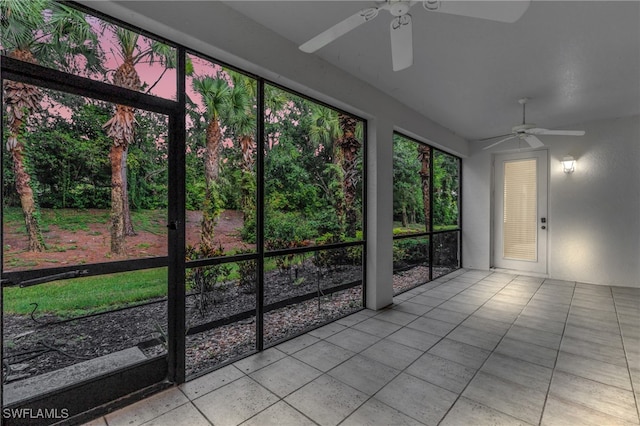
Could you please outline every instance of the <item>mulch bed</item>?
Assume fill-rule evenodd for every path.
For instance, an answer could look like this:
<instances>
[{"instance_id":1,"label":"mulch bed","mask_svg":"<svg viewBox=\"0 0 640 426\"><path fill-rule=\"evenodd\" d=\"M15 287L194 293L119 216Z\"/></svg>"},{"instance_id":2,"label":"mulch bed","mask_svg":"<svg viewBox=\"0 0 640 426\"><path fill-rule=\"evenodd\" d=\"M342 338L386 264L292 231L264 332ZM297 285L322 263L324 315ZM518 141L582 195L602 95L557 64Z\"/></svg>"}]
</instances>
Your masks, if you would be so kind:
<instances>
[{"instance_id":1,"label":"mulch bed","mask_svg":"<svg viewBox=\"0 0 640 426\"><path fill-rule=\"evenodd\" d=\"M5 315L3 327L4 339L3 379L6 383L56 370L89 359L139 345L149 357L167 352L162 343L166 338L166 326L167 322L166 301L160 299L159 303L147 304L88 317L64 321L48 314L34 319L27 315ZM265 313L265 342L274 342L361 308L361 285L355 288L320 297L320 306L316 298ZM234 358L255 348L255 317L246 319L187 337L187 374L193 374ZM317 292L319 284L322 292L339 285L361 280L361 267L345 266L330 270L316 268L308 258L296 273L269 272L265 277L265 305L297 296ZM187 326L191 327L255 309L257 296L232 283L225 283L226 290L215 293L216 301L203 316L197 308L197 295L187 297Z\"/></svg>"},{"instance_id":2,"label":"mulch bed","mask_svg":"<svg viewBox=\"0 0 640 426\"><path fill-rule=\"evenodd\" d=\"M157 303L143 305L83 318L63 321L53 316L45 315L35 319L22 315L4 315L4 344L3 379L6 383L49 372L89 359L139 345L147 356L151 357L167 352L163 344L167 322L166 301L162 300ZM264 341L267 346L299 334L309 329L361 309L362 305L362 287L356 287L317 297L267 312L264 317ZM240 321L188 336L186 340L187 375L197 374L237 358L255 350L256 332L255 315ZM274 271L265 276L265 305L299 295L317 292L319 283L323 293L335 286L359 280L361 276L361 267L343 266L336 270L318 269L307 259L296 275ZM231 316L235 314L255 309L256 295L232 284L226 286L226 290L217 294L215 303L203 317L198 309L196 295L187 297L187 325L191 327ZM394 274L393 283L395 294L425 283L429 268L417 266ZM434 275L441 275L449 271L434 271Z\"/></svg>"}]
</instances>

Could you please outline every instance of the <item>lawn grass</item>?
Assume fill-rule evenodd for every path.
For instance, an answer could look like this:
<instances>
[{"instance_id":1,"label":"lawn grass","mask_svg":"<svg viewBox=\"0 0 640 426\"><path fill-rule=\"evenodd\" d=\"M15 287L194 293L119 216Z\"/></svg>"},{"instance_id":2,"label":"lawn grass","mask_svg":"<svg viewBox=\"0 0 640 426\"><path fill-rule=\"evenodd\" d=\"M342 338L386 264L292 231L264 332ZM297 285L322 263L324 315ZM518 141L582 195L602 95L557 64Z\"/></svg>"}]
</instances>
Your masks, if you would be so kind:
<instances>
[{"instance_id":1,"label":"lawn grass","mask_svg":"<svg viewBox=\"0 0 640 426\"><path fill-rule=\"evenodd\" d=\"M165 296L167 291L167 273L166 268L153 269L56 281L25 288L13 287L8 287L3 290L4 310L5 314L28 314L32 312L34 307L31 303L38 303L37 316L46 313L51 313L64 318L72 317L109 310L158 297Z\"/></svg>"},{"instance_id":2,"label":"lawn grass","mask_svg":"<svg viewBox=\"0 0 640 426\"><path fill-rule=\"evenodd\" d=\"M405 227L402 226L401 222L395 221L393 223L393 235L400 235L412 233L417 233L426 232L424 224L412 223L414 224L409 224ZM435 224L434 227L434 231L444 231L455 230L460 227L457 225L439 225Z\"/></svg>"},{"instance_id":3,"label":"lawn grass","mask_svg":"<svg viewBox=\"0 0 640 426\"><path fill-rule=\"evenodd\" d=\"M39 209L40 225L42 232L50 232L49 227L53 225L63 230L74 231L90 231L89 224L108 224L110 220L110 210L58 209ZM157 235L166 234L166 221L167 213L163 210L139 210L131 212L133 225L137 230L149 232ZM18 232L26 232L24 225L24 220L21 208L17 207L4 207L3 215L5 225L18 228Z\"/></svg>"}]
</instances>

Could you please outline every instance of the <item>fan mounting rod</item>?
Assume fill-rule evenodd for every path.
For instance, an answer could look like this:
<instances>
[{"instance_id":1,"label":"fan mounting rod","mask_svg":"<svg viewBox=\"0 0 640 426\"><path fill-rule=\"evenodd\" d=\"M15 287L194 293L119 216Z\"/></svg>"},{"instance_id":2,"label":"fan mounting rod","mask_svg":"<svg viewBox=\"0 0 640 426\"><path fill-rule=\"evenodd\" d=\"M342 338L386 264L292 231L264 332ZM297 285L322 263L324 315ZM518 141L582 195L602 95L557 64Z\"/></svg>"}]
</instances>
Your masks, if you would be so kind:
<instances>
[{"instance_id":1,"label":"fan mounting rod","mask_svg":"<svg viewBox=\"0 0 640 426\"><path fill-rule=\"evenodd\" d=\"M525 97L518 99L518 103L522 105L523 111L522 119L522 123L523 127L526 123L525 118L525 108L526 104L529 99L530 98ZM534 127L536 126L531 126Z\"/></svg>"}]
</instances>

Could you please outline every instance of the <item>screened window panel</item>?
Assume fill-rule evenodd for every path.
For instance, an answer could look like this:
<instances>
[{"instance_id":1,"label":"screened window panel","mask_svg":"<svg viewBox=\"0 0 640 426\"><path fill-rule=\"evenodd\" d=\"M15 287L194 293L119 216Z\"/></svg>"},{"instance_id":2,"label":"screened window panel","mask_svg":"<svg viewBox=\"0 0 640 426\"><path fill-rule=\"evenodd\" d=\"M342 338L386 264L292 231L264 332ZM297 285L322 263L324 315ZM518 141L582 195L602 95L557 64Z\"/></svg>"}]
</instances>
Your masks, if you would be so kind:
<instances>
[{"instance_id":1,"label":"screened window panel","mask_svg":"<svg viewBox=\"0 0 640 426\"><path fill-rule=\"evenodd\" d=\"M537 198L536 175L536 159L521 160L506 162L504 168L503 245L503 258L530 261L537 261Z\"/></svg>"}]
</instances>

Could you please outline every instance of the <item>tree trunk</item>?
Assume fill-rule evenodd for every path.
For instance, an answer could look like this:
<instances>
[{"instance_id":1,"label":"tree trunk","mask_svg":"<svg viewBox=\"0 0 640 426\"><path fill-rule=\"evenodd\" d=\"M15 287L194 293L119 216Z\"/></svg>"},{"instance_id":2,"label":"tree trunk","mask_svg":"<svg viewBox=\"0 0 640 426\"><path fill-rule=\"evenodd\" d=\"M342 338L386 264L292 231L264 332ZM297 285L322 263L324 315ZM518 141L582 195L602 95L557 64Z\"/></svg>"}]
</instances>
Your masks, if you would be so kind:
<instances>
[{"instance_id":1,"label":"tree trunk","mask_svg":"<svg viewBox=\"0 0 640 426\"><path fill-rule=\"evenodd\" d=\"M17 144L15 148L10 151L13 159L13 168L16 185L16 189L19 195L28 237L28 250L40 252L44 250L44 246L37 219L36 212L36 208L33 193L30 184L30 177L24 168L23 153L23 148L21 144Z\"/></svg>"},{"instance_id":2,"label":"tree trunk","mask_svg":"<svg viewBox=\"0 0 640 426\"><path fill-rule=\"evenodd\" d=\"M339 122L342 133L342 137L337 140L341 151L341 158L343 173L343 180L342 184L344 196L344 205L346 224L346 234L350 237L356 237L357 213L354 206L357 195L358 174L356 161L361 145L355 135L358 120L346 114L339 114Z\"/></svg>"},{"instance_id":3,"label":"tree trunk","mask_svg":"<svg viewBox=\"0 0 640 426\"><path fill-rule=\"evenodd\" d=\"M430 231L431 214L430 203L430 149L428 146L420 144L418 148L418 158L421 163L421 169L419 173L421 177L422 185L423 204L425 223L425 228L426 232Z\"/></svg>"},{"instance_id":4,"label":"tree trunk","mask_svg":"<svg viewBox=\"0 0 640 426\"><path fill-rule=\"evenodd\" d=\"M20 199L28 237L28 251L41 251L45 249L36 213L36 205L31 183L30 176L24 166L24 145L18 141L18 137L29 114L40 108L41 92L37 87L16 81L4 80L4 101L6 105L7 113L8 135L6 147L12 158L17 192ZM17 49L9 53L10 57L29 63L38 63L30 51Z\"/></svg>"},{"instance_id":5,"label":"tree trunk","mask_svg":"<svg viewBox=\"0 0 640 426\"><path fill-rule=\"evenodd\" d=\"M241 204L243 215L243 221L247 221L255 207L254 195L252 190L252 186L248 180L250 179L254 179L253 170L253 164L254 160L252 156L255 144L253 136L249 135L243 135L240 139L240 144L242 155L242 176L240 191L241 189Z\"/></svg>"},{"instance_id":6,"label":"tree trunk","mask_svg":"<svg viewBox=\"0 0 640 426\"><path fill-rule=\"evenodd\" d=\"M206 187L205 198L203 208L203 216L201 224L201 233L200 240L202 253L208 253L214 249L214 230L218 214L217 195L213 192L217 190L214 187L219 175L219 161L222 135L217 117L213 117L206 129L206 149L204 158L205 164L205 181Z\"/></svg>"},{"instance_id":7,"label":"tree trunk","mask_svg":"<svg viewBox=\"0 0 640 426\"><path fill-rule=\"evenodd\" d=\"M123 190L122 171L121 171L124 146L120 144L118 145L114 144L111 148L110 153L110 158L112 170L112 181L111 200L112 204L111 215L111 253L118 256L126 254L124 226L123 205Z\"/></svg>"},{"instance_id":8,"label":"tree trunk","mask_svg":"<svg viewBox=\"0 0 640 426\"><path fill-rule=\"evenodd\" d=\"M408 225L408 218L407 214L406 205L402 205L402 227L405 227L405 229Z\"/></svg>"},{"instance_id":9,"label":"tree trunk","mask_svg":"<svg viewBox=\"0 0 640 426\"><path fill-rule=\"evenodd\" d=\"M124 232L126 236L132 236L136 235L133 225L131 217L129 202L128 188L127 167L127 161L128 147L123 150L122 160L122 164L121 166L122 170L121 174L122 176L123 208Z\"/></svg>"},{"instance_id":10,"label":"tree trunk","mask_svg":"<svg viewBox=\"0 0 640 426\"><path fill-rule=\"evenodd\" d=\"M102 126L107 129L107 135L113 139L113 144L110 155L112 170L112 192L111 197L112 201L111 218L111 250L113 254L124 255L126 250L125 241L125 235L135 235L130 219L127 185L126 160L126 154L129 144L134 141L135 109L129 106L117 104L114 116ZM132 57L126 57L114 74L113 81L115 85L137 91L141 89L141 81L136 71ZM131 234L127 233L125 226L129 222ZM117 159L119 163L115 164Z\"/></svg>"}]
</instances>

